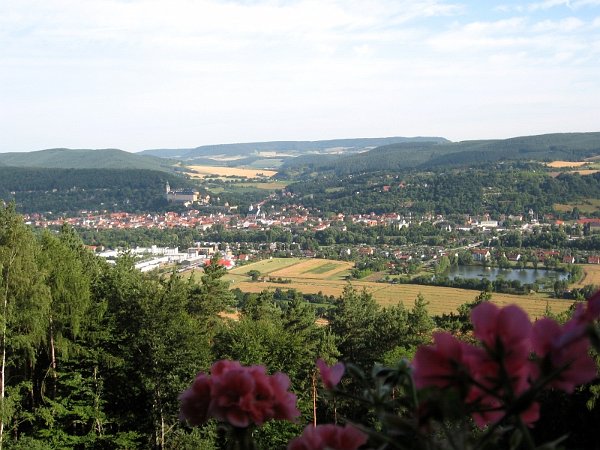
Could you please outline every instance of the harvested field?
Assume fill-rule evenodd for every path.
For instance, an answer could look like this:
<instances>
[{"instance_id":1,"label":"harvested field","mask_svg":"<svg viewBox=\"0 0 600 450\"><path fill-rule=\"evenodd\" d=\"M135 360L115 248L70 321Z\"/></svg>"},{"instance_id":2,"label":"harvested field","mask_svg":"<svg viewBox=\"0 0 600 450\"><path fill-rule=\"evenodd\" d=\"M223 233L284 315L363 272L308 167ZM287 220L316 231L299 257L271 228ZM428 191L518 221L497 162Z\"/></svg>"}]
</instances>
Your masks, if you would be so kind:
<instances>
[{"instance_id":1,"label":"harvested field","mask_svg":"<svg viewBox=\"0 0 600 450\"><path fill-rule=\"evenodd\" d=\"M234 176L250 178L266 177L270 177L276 174L277 172L272 170L239 168L216 166L204 166L195 165L186 167L194 171L189 173L190 176L194 178L203 178L210 175L227 176Z\"/></svg>"},{"instance_id":2,"label":"harvested field","mask_svg":"<svg viewBox=\"0 0 600 450\"><path fill-rule=\"evenodd\" d=\"M349 270L353 268L354 263L334 260L311 259L301 261L295 265L286 267L280 270L271 273L272 276L293 279L322 279L343 278L341 274L346 275Z\"/></svg>"},{"instance_id":3,"label":"harvested field","mask_svg":"<svg viewBox=\"0 0 600 450\"><path fill-rule=\"evenodd\" d=\"M586 285L592 284L600 286L600 265L592 264L584 264L580 266L582 266L584 271L584 275L582 279L577 283L572 286L574 287L582 287Z\"/></svg>"},{"instance_id":4,"label":"harvested field","mask_svg":"<svg viewBox=\"0 0 600 450\"><path fill-rule=\"evenodd\" d=\"M565 172L549 172L549 176L556 177L564 173L573 173L571 174L577 173L583 176L590 175L599 172L599 170L595 169L583 169L579 170L572 170Z\"/></svg>"},{"instance_id":5,"label":"harvested field","mask_svg":"<svg viewBox=\"0 0 600 450\"><path fill-rule=\"evenodd\" d=\"M295 289L303 293L321 293L325 295L339 296L348 282L338 276L348 270L354 265L348 262L316 259L305 260L295 259L276 259L262 261L235 269L227 274L225 278L232 282L231 287L240 289L245 292L257 293L264 290L285 289ZM434 315L456 311L461 304L474 300L478 293L474 290L418 285L380 283L360 280L352 282L352 286L358 290L365 289L372 294L376 301L384 306L394 305L402 302L407 308L411 308L420 292L428 303L428 311ZM492 300L497 305L518 304L533 318L543 316L547 306L555 313L565 311L571 303L565 300L550 299L539 296L523 296L493 293ZM253 269L258 270L262 273L291 280L293 282L286 284L267 282L253 282L244 274ZM597 276L600 285L600 266L593 266L595 270L589 272L587 276ZM334 263L339 267L320 273L320 268L331 268ZM270 270L278 265L279 270ZM585 280L585 284L591 283Z\"/></svg>"},{"instance_id":6,"label":"harvested field","mask_svg":"<svg viewBox=\"0 0 600 450\"><path fill-rule=\"evenodd\" d=\"M546 164L548 167L557 168L576 167L580 167L590 163L589 162L583 161L584 162L563 161L554 161Z\"/></svg>"}]
</instances>

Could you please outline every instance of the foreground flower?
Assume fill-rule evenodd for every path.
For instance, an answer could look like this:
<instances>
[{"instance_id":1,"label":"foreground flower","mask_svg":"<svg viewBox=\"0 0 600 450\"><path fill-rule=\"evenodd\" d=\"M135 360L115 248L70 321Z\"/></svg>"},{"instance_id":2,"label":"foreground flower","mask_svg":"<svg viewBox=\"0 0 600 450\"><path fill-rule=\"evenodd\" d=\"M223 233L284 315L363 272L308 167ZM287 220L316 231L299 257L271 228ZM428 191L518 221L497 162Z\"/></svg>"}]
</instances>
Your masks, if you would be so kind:
<instances>
[{"instance_id":1,"label":"foreground flower","mask_svg":"<svg viewBox=\"0 0 600 450\"><path fill-rule=\"evenodd\" d=\"M420 388L433 387L444 388L452 386L459 386L463 384L465 380L465 376L468 372L466 354L467 344L463 343L450 334L443 332L433 333L434 342L434 346L420 346L415 355L413 362L413 376L416 388Z\"/></svg>"},{"instance_id":2,"label":"foreground flower","mask_svg":"<svg viewBox=\"0 0 600 450\"><path fill-rule=\"evenodd\" d=\"M290 383L289 378L283 373L268 375L264 366L242 366L239 362L223 360L213 364L210 376L200 373L190 388L183 392L179 397L181 405L180 419L188 421L192 425L200 425L210 418L214 418L238 428L245 428L252 424L259 425L271 419L292 421L301 414L296 406L296 396L288 391Z\"/></svg>"},{"instance_id":3,"label":"foreground flower","mask_svg":"<svg viewBox=\"0 0 600 450\"><path fill-rule=\"evenodd\" d=\"M208 420L208 410L210 402L211 388L212 384L210 378L201 372L193 382L191 387L186 390L179 396L180 404L180 420L187 420L190 425L196 426L200 425Z\"/></svg>"},{"instance_id":4,"label":"foreground flower","mask_svg":"<svg viewBox=\"0 0 600 450\"><path fill-rule=\"evenodd\" d=\"M322 382L326 389L331 390L338 385L345 371L345 367L343 363L339 362L330 367L326 363L323 359L319 358L316 362L320 375Z\"/></svg>"},{"instance_id":5,"label":"foreground flower","mask_svg":"<svg viewBox=\"0 0 600 450\"><path fill-rule=\"evenodd\" d=\"M368 438L366 434L360 431L351 425L347 425L343 427L330 424L325 425L320 425L316 426L308 425L304 430L301 436L294 438L288 445L287 450L356 450L366 443Z\"/></svg>"},{"instance_id":6,"label":"foreground flower","mask_svg":"<svg viewBox=\"0 0 600 450\"><path fill-rule=\"evenodd\" d=\"M531 341L532 325L526 313L516 305L510 305L500 309L492 303L485 302L473 309L471 316L474 329L473 333L479 339L489 352L501 358L507 370L511 373L521 369L527 360L531 349Z\"/></svg>"},{"instance_id":7,"label":"foreground flower","mask_svg":"<svg viewBox=\"0 0 600 450\"><path fill-rule=\"evenodd\" d=\"M546 318L537 321L534 325L533 345L540 362L540 376L554 374L553 379L548 383L548 387L553 387L569 393L573 392L576 386L592 381L597 376L597 367L595 362L589 354L589 339L580 330L580 326L573 321L569 321L562 328L556 321Z\"/></svg>"}]
</instances>

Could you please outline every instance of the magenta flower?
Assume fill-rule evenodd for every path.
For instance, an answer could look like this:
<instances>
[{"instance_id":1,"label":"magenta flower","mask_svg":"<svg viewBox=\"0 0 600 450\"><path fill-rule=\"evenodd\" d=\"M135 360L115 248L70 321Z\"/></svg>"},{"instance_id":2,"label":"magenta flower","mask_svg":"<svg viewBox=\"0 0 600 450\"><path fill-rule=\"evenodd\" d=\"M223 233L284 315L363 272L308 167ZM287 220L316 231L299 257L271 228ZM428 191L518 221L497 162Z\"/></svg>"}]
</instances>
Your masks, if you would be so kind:
<instances>
[{"instance_id":1,"label":"magenta flower","mask_svg":"<svg viewBox=\"0 0 600 450\"><path fill-rule=\"evenodd\" d=\"M339 362L329 367L323 359L319 358L316 362L320 375L322 382L326 389L331 390L336 387L339 383L345 371L345 367L343 363Z\"/></svg>"},{"instance_id":2,"label":"magenta flower","mask_svg":"<svg viewBox=\"0 0 600 450\"><path fill-rule=\"evenodd\" d=\"M179 396L180 404L180 420L187 420L191 425L196 426L200 425L208 420L208 413L211 397L211 379L206 375L200 372L197 376L192 385Z\"/></svg>"},{"instance_id":3,"label":"magenta flower","mask_svg":"<svg viewBox=\"0 0 600 450\"><path fill-rule=\"evenodd\" d=\"M510 305L501 309L489 302L485 302L473 309L471 317L474 328L473 334L484 344L488 351L501 357L509 373L513 373L521 368L527 360L531 349L531 339L532 325L526 313L516 305Z\"/></svg>"},{"instance_id":4,"label":"magenta flower","mask_svg":"<svg viewBox=\"0 0 600 450\"><path fill-rule=\"evenodd\" d=\"M270 419L294 421L301 414L296 406L296 395L288 391L290 384L289 378L283 373L268 375L264 366L242 366L239 362L222 360L215 363L211 369L211 375L199 374L191 387L180 395L181 409L180 417L186 420L192 425L198 425L205 422L209 418L214 418L238 428L245 428L252 424L260 425Z\"/></svg>"},{"instance_id":5,"label":"magenta flower","mask_svg":"<svg viewBox=\"0 0 600 450\"><path fill-rule=\"evenodd\" d=\"M368 438L366 434L357 429L351 425L347 425L343 427L330 424L316 426L308 425L304 430L301 436L294 438L288 445L287 450L356 450L366 443Z\"/></svg>"},{"instance_id":6,"label":"magenta flower","mask_svg":"<svg viewBox=\"0 0 600 450\"><path fill-rule=\"evenodd\" d=\"M461 384L464 380L469 365L467 357L468 345L460 341L450 334L443 332L433 333L434 342L434 346L420 346L417 351L413 360L413 379L417 388L433 387L444 388Z\"/></svg>"},{"instance_id":7,"label":"magenta flower","mask_svg":"<svg viewBox=\"0 0 600 450\"><path fill-rule=\"evenodd\" d=\"M592 381L596 377L597 369L595 362L588 353L589 340L581 330L575 319L568 322L562 327L555 321L544 317L535 323L533 329L533 342L535 351L541 362L541 370L548 373L559 372L549 383L549 387L557 388L569 393L573 392L576 386Z\"/></svg>"}]
</instances>

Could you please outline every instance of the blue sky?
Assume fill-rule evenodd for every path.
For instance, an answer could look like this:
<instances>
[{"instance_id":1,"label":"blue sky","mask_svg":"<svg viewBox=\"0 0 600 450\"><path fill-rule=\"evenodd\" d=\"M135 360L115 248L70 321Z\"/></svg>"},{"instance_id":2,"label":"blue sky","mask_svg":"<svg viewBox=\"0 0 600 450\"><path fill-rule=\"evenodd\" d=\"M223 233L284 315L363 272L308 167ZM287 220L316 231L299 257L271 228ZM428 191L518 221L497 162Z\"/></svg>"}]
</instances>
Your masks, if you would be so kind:
<instances>
[{"instance_id":1,"label":"blue sky","mask_svg":"<svg viewBox=\"0 0 600 450\"><path fill-rule=\"evenodd\" d=\"M307 140L360 137L436 135L455 140L498 138L554 132L600 131L600 0L539 0L535 1L352 0L10 0L0 2L0 152L35 150L56 147L85 148L119 148L130 151L152 148L192 147L206 144L276 140Z\"/></svg>"}]
</instances>

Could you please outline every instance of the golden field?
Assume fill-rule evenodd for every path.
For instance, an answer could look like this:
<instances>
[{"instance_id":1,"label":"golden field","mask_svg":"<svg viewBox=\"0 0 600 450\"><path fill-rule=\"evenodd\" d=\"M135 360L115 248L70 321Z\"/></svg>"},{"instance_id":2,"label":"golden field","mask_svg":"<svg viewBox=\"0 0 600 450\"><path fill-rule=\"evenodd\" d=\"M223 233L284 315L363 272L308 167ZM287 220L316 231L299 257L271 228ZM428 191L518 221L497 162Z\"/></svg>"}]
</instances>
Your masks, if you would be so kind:
<instances>
[{"instance_id":1,"label":"golden field","mask_svg":"<svg viewBox=\"0 0 600 450\"><path fill-rule=\"evenodd\" d=\"M233 168L235 167L208 166L196 165L186 166L193 171L188 174L194 178L204 178L210 175L225 176L234 176L250 178L267 177L271 177L277 173L276 171L263 169Z\"/></svg>"},{"instance_id":2,"label":"golden field","mask_svg":"<svg viewBox=\"0 0 600 450\"><path fill-rule=\"evenodd\" d=\"M245 292L257 293L265 290L284 289L295 289L303 293L320 293L327 295L339 296L348 283L343 276L352 267L352 263L339 261L312 259L276 259L266 260L236 268L227 274L225 279L231 281L231 288L238 288ZM461 304L474 300L479 292L472 290L419 285L378 283L358 280L351 283L356 290L366 289L380 305L387 306L402 303L409 308L413 305L418 293L422 294L428 303L428 311L434 315L456 311ZM492 300L496 305L518 304L533 318L543 316L547 306L555 313L565 311L571 303L565 300L550 299L535 295L524 296L493 293ZM291 283L284 284L269 282L252 282L246 274L250 270L258 270L261 274L291 280ZM318 267L332 267L336 267L319 274ZM596 274L600 279L600 266Z\"/></svg>"},{"instance_id":3,"label":"golden field","mask_svg":"<svg viewBox=\"0 0 600 450\"><path fill-rule=\"evenodd\" d=\"M548 167L555 168L577 167L583 166L590 163L585 161L581 162L565 161L553 161L546 164Z\"/></svg>"},{"instance_id":4,"label":"golden field","mask_svg":"<svg viewBox=\"0 0 600 450\"><path fill-rule=\"evenodd\" d=\"M549 172L549 176L556 177L563 173L568 173L572 174L576 173L583 176L590 175L599 172L599 170L595 169L583 169L579 170L571 170L567 172Z\"/></svg>"},{"instance_id":5,"label":"golden field","mask_svg":"<svg viewBox=\"0 0 600 450\"><path fill-rule=\"evenodd\" d=\"M574 287L582 287L586 285L592 284L600 286L600 265L590 264L584 264L582 266L584 270L584 275L582 279L577 283L572 286Z\"/></svg>"}]
</instances>

